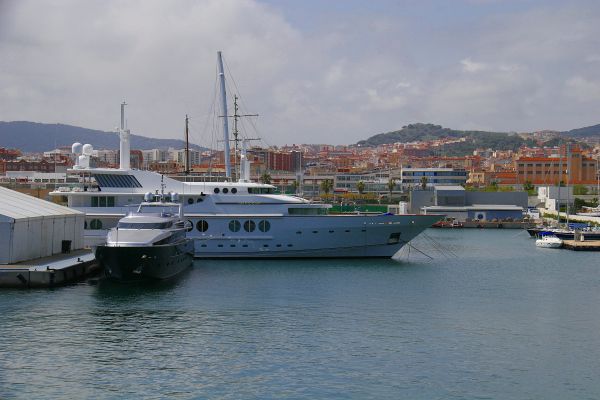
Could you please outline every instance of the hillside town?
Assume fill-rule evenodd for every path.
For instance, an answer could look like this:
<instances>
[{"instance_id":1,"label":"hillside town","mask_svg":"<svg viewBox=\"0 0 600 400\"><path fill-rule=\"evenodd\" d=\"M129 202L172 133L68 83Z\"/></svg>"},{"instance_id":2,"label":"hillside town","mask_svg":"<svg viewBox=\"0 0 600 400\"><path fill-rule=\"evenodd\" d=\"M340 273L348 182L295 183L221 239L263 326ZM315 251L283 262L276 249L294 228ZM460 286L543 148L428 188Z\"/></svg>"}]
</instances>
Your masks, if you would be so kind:
<instances>
[{"instance_id":1,"label":"hillside town","mask_svg":"<svg viewBox=\"0 0 600 400\"><path fill-rule=\"evenodd\" d=\"M545 131L528 134L538 145L524 146L515 151L482 148L461 156L445 156L443 146L465 140L465 138L445 138L404 143L397 142L370 147L355 145L289 145L278 147L253 147L247 150L251 180L275 185L282 193L300 194L313 199L335 195L339 197L392 200L412 190L459 185L469 190L500 191L508 192L518 190L532 191L539 186L574 186L579 194L598 194L598 158L600 154L600 145L589 140L585 143L567 141L556 143L556 134ZM67 170L72 167L75 158L69 145L39 153L25 153L18 149L0 148L0 181L4 184L33 184L39 187L67 183L68 177ZM131 149L131 168L154 171L183 179L226 179L223 151L168 148L145 150ZM119 149L94 149L91 160L93 167L119 168ZM239 155L230 160L233 170L237 170Z\"/></svg>"}]
</instances>

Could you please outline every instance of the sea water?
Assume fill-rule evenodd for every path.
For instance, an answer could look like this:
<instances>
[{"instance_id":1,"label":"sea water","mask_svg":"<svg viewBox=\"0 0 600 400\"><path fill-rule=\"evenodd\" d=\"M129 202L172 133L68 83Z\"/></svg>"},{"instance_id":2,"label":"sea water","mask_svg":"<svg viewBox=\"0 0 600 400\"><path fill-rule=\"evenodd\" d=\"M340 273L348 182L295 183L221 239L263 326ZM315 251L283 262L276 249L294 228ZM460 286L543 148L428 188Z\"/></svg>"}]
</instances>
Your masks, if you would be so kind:
<instances>
[{"instance_id":1,"label":"sea water","mask_svg":"<svg viewBox=\"0 0 600 400\"><path fill-rule=\"evenodd\" d=\"M195 261L194 266L175 281L151 285L123 285L95 280L52 290L0 290L0 398L102 398L341 399L600 399L600 266L598 253L538 248L523 230L449 230L429 230L398 254L398 260L373 260Z\"/></svg>"}]
</instances>

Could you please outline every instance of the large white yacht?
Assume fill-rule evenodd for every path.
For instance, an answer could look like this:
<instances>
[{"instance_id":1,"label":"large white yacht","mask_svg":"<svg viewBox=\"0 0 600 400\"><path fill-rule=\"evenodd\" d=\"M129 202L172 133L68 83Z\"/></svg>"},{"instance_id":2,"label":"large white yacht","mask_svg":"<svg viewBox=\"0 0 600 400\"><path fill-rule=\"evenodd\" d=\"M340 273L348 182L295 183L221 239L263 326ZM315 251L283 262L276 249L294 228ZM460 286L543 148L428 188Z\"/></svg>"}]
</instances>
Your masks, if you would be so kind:
<instances>
[{"instance_id":1,"label":"large white yacht","mask_svg":"<svg viewBox=\"0 0 600 400\"><path fill-rule=\"evenodd\" d=\"M184 218L192 223L186 237L194 239L195 256L207 258L228 258L365 257L391 257L405 244L442 217L435 215L393 215L389 214L371 215L332 215L328 213L330 205L312 202L296 196L275 194L275 187L271 185L254 183L243 180L236 182L183 182L149 171L126 169L79 168L68 172L81 174L81 186L62 187L50 194L54 196L66 196L68 206L86 213L85 238L88 245L100 244L105 240L108 229L116 226L117 222L142 202L145 194L149 189L158 187L163 180L166 192L177 192L183 205Z\"/></svg>"},{"instance_id":2,"label":"large white yacht","mask_svg":"<svg viewBox=\"0 0 600 400\"><path fill-rule=\"evenodd\" d=\"M240 179L234 182L231 176L227 107L222 59L219 51L218 63L221 91L221 106L224 140L224 158L228 182L185 182L165 177L155 172L130 169L129 130L125 129L124 102L121 106L120 152L120 169L90 168L91 145L73 144L73 152L78 156L74 168L67 172L79 174L81 184L77 187L63 187L49 194L53 196L65 196L69 207L86 212L86 244L92 245L103 242L109 229L133 207L142 202L145 193L164 184L165 191L179 193L185 217L192 225L186 237L194 239L195 256L206 258L292 258L391 257L416 236L444 216L438 215L361 215L357 214L333 215L328 214L330 205L312 202L296 196L275 194L275 186L250 182L249 165L245 152L245 141L240 156ZM234 135L237 143L237 105L234 114Z\"/></svg>"}]
</instances>

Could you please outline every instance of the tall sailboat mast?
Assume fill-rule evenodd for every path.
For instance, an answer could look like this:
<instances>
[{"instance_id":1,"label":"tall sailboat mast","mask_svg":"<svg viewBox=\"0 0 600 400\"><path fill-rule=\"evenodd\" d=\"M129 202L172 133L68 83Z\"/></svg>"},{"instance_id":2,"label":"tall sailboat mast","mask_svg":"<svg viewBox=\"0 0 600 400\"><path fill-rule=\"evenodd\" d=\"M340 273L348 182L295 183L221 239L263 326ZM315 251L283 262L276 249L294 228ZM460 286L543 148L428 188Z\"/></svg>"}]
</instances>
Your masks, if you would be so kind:
<instances>
[{"instance_id":1,"label":"tall sailboat mast","mask_svg":"<svg viewBox=\"0 0 600 400\"><path fill-rule=\"evenodd\" d=\"M228 125L227 102L226 93L225 76L223 66L222 56L221 51L217 51L218 61L218 71L220 84L221 100L221 108L223 120L223 129L224 151L225 170L227 179L231 178L230 152L229 133Z\"/></svg>"}]
</instances>

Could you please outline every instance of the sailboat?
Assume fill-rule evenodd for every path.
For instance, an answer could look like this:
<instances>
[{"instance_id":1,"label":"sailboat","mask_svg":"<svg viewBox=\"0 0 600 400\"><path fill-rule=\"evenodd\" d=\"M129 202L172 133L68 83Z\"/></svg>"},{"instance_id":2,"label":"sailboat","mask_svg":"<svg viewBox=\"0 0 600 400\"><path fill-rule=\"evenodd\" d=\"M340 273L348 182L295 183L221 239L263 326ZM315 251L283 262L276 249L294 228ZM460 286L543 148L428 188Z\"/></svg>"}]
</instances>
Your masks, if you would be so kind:
<instances>
[{"instance_id":1,"label":"sailboat","mask_svg":"<svg viewBox=\"0 0 600 400\"><path fill-rule=\"evenodd\" d=\"M243 147L241 156L239 180L233 181L230 159L228 119L222 56L218 51L218 68L221 92L221 104L227 181L221 182L184 182L162 176L156 172L131 169L129 163L129 132L124 125L124 102L121 107L120 153L120 168L90 168L88 154L78 154L78 164L68 172L83 176L87 186L86 190L76 187L60 187L50 195L67 197L68 206L86 212L85 240L90 245L105 238L107 229L114 227L127 212L128 206L142 202L144 194L163 183L166 191L179 193L185 219L190 222L187 237L194 240L194 257L205 258L340 258L371 257L390 258L412 239L443 217L442 215L395 215L384 213L377 215L329 215L331 205L312 202L304 198L276 193L274 185L251 182L250 177L250 164Z\"/></svg>"}]
</instances>

